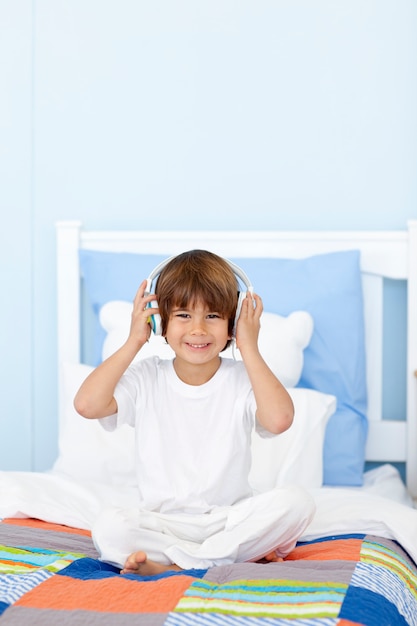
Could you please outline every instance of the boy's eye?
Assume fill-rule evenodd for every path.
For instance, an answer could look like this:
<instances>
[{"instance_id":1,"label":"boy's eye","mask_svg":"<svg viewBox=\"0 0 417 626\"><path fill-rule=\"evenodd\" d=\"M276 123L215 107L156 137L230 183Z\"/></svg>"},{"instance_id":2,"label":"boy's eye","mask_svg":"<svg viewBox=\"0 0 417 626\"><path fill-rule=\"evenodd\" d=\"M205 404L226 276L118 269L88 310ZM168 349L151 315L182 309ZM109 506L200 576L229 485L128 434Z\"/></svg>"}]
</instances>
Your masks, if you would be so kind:
<instances>
[{"instance_id":1,"label":"boy's eye","mask_svg":"<svg viewBox=\"0 0 417 626\"><path fill-rule=\"evenodd\" d=\"M187 319L191 317L191 313L179 311L174 313L175 317L183 319ZM205 315L207 319L222 319L222 316L217 313L209 313Z\"/></svg>"}]
</instances>

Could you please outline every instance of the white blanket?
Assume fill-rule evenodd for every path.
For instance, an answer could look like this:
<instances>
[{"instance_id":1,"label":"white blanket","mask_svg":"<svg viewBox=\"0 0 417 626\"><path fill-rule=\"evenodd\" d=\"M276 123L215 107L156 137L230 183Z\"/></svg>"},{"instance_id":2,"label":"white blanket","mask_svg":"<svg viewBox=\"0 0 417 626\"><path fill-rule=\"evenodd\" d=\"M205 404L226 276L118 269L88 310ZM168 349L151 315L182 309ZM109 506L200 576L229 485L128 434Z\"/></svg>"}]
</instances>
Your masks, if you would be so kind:
<instances>
[{"instance_id":1,"label":"white blanket","mask_svg":"<svg viewBox=\"0 0 417 626\"><path fill-rule=\"evenodd\" d=\"M382 480L374 480L375 473L363 488L337 488L323 487L311 491L317 506L315 515L301 539L306 541L328 536L350 533L369 534L397 540L417 564L417 509L413 509L404 488L399 486L394 470L383 468L378 475ZM112 505L117 506L130 506L136 497L135 488L110 487L104 484L82 482L54 473L0 472L0 518L13 517L32 517L55 523L86 529L90 529L102 508Z\"/></svg>"}]
</instances>

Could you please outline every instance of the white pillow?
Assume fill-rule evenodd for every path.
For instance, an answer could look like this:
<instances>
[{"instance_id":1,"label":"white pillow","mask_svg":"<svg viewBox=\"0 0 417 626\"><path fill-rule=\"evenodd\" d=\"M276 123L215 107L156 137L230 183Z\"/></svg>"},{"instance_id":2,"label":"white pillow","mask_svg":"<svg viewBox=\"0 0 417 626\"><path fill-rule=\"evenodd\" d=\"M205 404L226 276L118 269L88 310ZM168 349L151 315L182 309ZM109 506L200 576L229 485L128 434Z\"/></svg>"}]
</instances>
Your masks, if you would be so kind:
<instances>
[{"instance_id":1,"label":"white pillow","mask_svg":"<svg viewBox=\"0 0 417 626\"><path fill-rule=\"evenodd\" d=\"M273 313L263 312L261 319L261 326L258 343L261 354L273 372L286 387L295 387L301 376L304 360L303 352L309 343L313 332L313 318L307 311L296 311L285 317ZM102 353L103 360L116 351L126 340L129 332L132 308L132 303L124 301L112 301L107 303L101 308L99 316L100 322L107 334L104 341ZM161 336L156 336L152 333L149 342L142 347L135 360L142 359L152 355L156 355L162 358L173 358L174 354L172 350ZM241 359L240 351L236 350L234 355L231 346L222 353L222 357Z\"/></svg>"},{"instance_id":2,"label":"white pillow","mask_svg":"<svg viewBox=\"0 0 417 626\"><path fill-rule=\"evenodd\" d=\"M282 434L271 437L262 437L254 431L252 438L252 465L249 479L254 491L263 492L279 486L295 484L308 488L322 487L323 481L323 451L325 431L328 420L335 411L337 402L335 396L314 390L301 388L287 390L292 398L295 411L294 421L290 428Z\"/></svg>"},{"instance_id":3,"label":"white pillow","mask_svg":"<svg viewBox=\"0 0 417 626\"><path fill-rule=\"evenodd\" d=\"M311 314L305 311L295 311L286 317L270 312L263 312L261 316L261 324L258 343L260 353L270 368L285 387L295 387L299 381L301 376L304 362L304 350L308 345L312 336L314 324ZM222 352L222 356L242 360L239 350L235 349L233 355L233 346Z\"/></svg>"},{"instance_id":4,"label":"white pillow","mask_svg":"<svg viewBox=\"0 0 417 626\"><path fill-rule=\"evenodd\" d=\"M84 418L76 412L73 403L76 393L84 380L93 369L89 365L64 363L62 367L62 411L59 435L59 455L51 471L85 481L96 481L111 485L121 485L132 486L136 484L135 467L134 429L128 426L124 426L111 433L106 431L97 420Z\"/></svg>"},{"instance_id":5,"label":"white pillow","mask_svg":"<svg viewBox=\"0 0 417 626\"><path fill-rule=\"evenodd\" d=\"M54 473L62 474L82 481L95 481L114 486L134 486L136 481L135 471L134 430L126 425L112 432L105 431L97 421L83 418L73 408L73 399L80 385L93 368L87 365L65 363L62 370L63 412L59 435L59 455L52 469ZM280 485L294 483L308 487L321 486L323 469L323 443L325 426L336 405L335 397L316 391L299 388L289 390L295 406L295 419L290 429L281 435L270 438L262 438L254 433L252 442L253 462L250 478L252 486L259 492Z\"/></svg>"}]
</instances>

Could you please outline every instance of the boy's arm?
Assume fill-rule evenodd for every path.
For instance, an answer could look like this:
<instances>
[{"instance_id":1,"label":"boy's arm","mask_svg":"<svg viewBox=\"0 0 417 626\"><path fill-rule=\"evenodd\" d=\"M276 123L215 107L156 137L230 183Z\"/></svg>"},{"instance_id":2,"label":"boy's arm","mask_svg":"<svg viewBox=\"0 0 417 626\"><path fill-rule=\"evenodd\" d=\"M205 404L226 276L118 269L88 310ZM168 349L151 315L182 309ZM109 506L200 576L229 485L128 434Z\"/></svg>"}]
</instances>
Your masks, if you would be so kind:
<instances>
[{"instance_id":1,"label":"boy's arm","mask_svg":"<svg viewBox=\"0 0 417 626\"><path fill-rule=\"evenodd\" d=\"M118 382L137 354L149 338L151 330L148 322L149 312L146 308L147 303L155 299L154 295L144 297L146 281L143 281L135 297L130 330L128 338L121 348L99 365L83 382L74 399L74 406L77 412L84 417L94 419L108 416L117 412L117 404L113 394ZM158 313L158 309L152 309L153 313Z\"/></svg>"},{"instance_id":2,"label":"boy's arm","mask_svg":"<svg viewBox=\"0 0 417 626\"><path fill-rule=\"evenodd\" d=\"M257 406L256 418L265 429L275 434L283 432L291 426L294 415L294 408L292 400L285 388L270 369L259 352L258 345L258 339L260 324L260 318L263 308L261 298L255 294L251 297L249 293L243 303L238 322L236 340L252 386Z\"/></svg>"}]
</instances>

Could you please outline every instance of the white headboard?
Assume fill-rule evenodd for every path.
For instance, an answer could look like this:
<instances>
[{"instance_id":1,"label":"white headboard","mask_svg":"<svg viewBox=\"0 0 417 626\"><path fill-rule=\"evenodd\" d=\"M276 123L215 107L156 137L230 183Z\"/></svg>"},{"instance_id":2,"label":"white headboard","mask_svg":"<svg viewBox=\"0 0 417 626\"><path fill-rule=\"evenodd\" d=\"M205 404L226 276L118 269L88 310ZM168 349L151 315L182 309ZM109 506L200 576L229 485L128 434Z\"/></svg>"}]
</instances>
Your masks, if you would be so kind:
<instances>
[{"instance_id":1,"label":"white headboard","mask_svg":"<svg viewBox=\"0 0 417 626\"><path fill-rule=\"evenodd\" d=\"M279 258L301 258L333 251L360 249L365 308L365 333L366 337L369 433L366 454L367 461L406 462L406 481L411 494L417 498L417 342L417 220L412 220L405 231L308 231L92 231L84 230L80 221L57 222L57 264L58 364L80 361L81 347L81 283L78 250L82 248L99 250L149 253L169 256L191 248L205 248L227 257L276 257L279 250ZM407 399L405 420L384 420L382 414L383 278L407 280Z\"/></svg>"}]
</instances>

